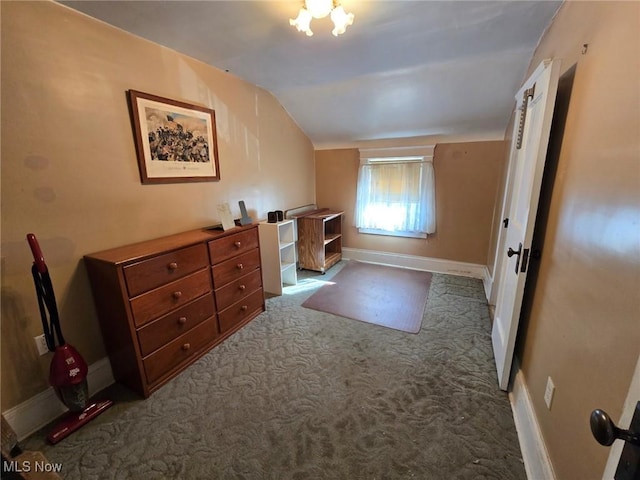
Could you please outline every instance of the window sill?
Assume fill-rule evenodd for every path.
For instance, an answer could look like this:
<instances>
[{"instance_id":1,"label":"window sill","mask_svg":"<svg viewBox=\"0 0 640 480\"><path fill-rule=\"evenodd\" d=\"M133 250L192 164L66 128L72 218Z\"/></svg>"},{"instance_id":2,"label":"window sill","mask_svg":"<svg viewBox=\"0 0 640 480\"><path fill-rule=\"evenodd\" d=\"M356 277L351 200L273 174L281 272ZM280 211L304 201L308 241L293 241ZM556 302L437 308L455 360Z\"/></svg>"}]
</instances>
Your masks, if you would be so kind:
<instances>
[{"instance_id":1,"label":"window sill","mask_svg":"<svg viewBox=\"0 0 640 480\"><path fill-rule=\"evenodd\" d=\"M374 229L359 228L358 231L362 234L367 234L388 236L426 239L428 235L424 233L412 232L403 232Z\"/></svg>"}]
</instances>

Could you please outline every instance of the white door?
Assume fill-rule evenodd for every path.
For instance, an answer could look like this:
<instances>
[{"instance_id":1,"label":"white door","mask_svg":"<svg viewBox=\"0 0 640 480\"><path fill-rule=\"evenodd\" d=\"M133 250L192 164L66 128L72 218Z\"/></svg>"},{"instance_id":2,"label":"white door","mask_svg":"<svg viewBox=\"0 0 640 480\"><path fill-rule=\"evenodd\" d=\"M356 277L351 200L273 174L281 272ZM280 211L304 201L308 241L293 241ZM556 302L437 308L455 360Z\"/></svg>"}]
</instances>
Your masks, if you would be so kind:
<instances>
[{"instance_id":1,"label":"white door","mask_svg":"<svg viewBox=\"0 0 640 480\"><path fill-rule=\"evenodd\" d=\"M546 60L541 63L516 96L520 112L518 124L514 130L511 156L513 175L509 175L512 182L511 188L512 192L508 218L505 247L499 254L505 256L501 262L501 271L492 334L493 347L500 389L507 390L528 266L528 260L537 210L559 76L560 60Z\"/></svg>"}]
</instances>

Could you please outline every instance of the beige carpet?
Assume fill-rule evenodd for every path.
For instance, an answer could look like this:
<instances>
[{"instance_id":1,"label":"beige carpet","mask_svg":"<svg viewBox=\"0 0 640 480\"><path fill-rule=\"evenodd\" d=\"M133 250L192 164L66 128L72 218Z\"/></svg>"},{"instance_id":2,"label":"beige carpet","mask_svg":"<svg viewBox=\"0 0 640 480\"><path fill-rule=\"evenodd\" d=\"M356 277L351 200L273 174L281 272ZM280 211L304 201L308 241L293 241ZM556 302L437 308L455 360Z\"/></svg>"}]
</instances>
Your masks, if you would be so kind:
<instances>
[{"instance_id":1,"label":"beige carpet","mask_svg":"<svg viewBox=\"0 0 640 480\"><path fill-rule=\"evenodd\" d=\"M423 315L431 282L431 273L408 269L365 263L351 260L334 278L303 303L304 307L398 330L410 333L418 333L421 327Z\"/></svg>"}]
</instances>

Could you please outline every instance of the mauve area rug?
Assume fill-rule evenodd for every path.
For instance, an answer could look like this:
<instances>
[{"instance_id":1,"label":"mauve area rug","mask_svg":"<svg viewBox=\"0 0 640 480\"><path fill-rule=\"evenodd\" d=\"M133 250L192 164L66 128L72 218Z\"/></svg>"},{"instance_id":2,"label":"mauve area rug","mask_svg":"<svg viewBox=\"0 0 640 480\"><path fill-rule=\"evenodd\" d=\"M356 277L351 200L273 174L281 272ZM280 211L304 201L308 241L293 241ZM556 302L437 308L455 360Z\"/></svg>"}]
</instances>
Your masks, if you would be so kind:
<instances>
[{"instance_id":1,"label":"mauve area rug","mask_svg":"<svg viewBox=\"0 0 640 480\"><path fill-rule=\"evenodd\" d=\"M415 334L420 331L425 306L427 301L432 275L427 272L360 262L352 260L325 285L302 304L304 307L360 321Z\"/></svg>"}]
</instances>

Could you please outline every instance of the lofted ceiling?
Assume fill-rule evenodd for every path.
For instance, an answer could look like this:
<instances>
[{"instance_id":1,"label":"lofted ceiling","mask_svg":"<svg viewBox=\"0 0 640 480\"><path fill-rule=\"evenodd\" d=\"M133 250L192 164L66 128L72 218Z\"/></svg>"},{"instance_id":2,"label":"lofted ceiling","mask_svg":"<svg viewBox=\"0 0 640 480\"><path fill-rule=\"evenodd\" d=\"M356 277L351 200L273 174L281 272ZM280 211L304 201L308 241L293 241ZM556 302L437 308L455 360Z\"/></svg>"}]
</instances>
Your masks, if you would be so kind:
<instances>
[{"instance_id":1,"label":"lofted ceiling","mask_svg":"<svg viewBox=\"0 0 640 480\"><path fill-rule=\"evenodd\" d=\"M229 72L271 92L318 148L354 146L364 141L424 136L463 136L475 138L502 139L514 106L514 96L523 80L535 47L562 1L492 1L342 0L345 11L354 13L356 19L343 36L333 37L330 18L314 19L310 25L315 35L308 37L288 24L302 6L302 0L272 1L167 1L95 1L60 1L95 18Z\"/></svg>"}]
</instances>

